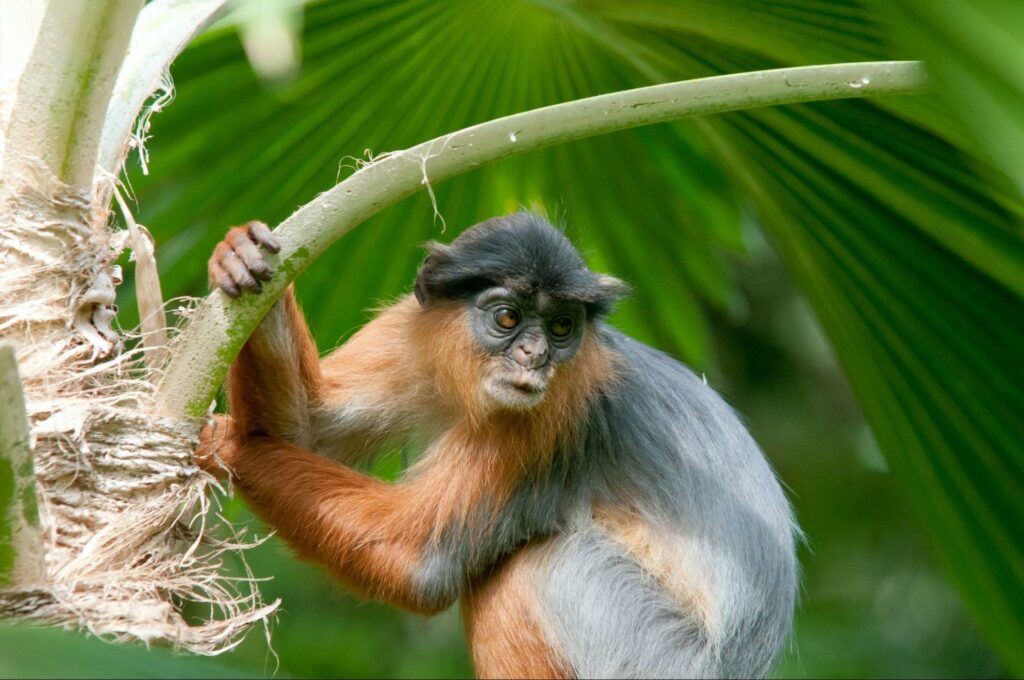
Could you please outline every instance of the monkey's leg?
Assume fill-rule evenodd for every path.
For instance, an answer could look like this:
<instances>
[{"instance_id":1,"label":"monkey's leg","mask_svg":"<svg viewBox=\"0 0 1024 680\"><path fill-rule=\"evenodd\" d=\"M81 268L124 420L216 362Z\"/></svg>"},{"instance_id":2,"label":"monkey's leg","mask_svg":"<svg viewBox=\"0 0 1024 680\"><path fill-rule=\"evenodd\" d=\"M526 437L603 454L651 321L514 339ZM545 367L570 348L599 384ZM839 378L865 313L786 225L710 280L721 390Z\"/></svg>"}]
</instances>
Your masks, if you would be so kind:
<instances>
[{"instance_id":1,"label":"monkey's leg","mask_svg":"<svg viewBox=\"0 0 1024 680\"><path fill-rule=\"evenodd\" d=\"M572 669L557 651L545 629L547 625L540 605L538 589L543 580L542 572L553 538L527 546L508 559L485 578L475 582L468 587L462 598L463 617L477 678L573 678Z\"/></svg>"}]
</instances>

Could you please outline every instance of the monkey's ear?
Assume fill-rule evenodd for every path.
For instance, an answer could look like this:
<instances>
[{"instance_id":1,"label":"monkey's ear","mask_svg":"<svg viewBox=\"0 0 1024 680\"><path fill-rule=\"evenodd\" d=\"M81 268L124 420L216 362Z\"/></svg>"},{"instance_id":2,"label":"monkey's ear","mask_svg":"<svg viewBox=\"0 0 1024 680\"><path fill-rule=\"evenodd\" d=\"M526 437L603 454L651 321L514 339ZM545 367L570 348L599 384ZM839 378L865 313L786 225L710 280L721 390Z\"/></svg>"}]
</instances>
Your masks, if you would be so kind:
<instances>
[{"instance_id":1,"label":"monkey's ear","mask_svg":"<svg viewBox=\"0 0 1024 680\"><path fill-rule=\"evenodd\" d=\"M632 290L631 286L618 278L605 274L599 274L597 283L601 297L610 302L614 302L631 294Z\"/></svg>"},{"instance_id":2,"label":"monkey's ear","mask_svg":"<svg viewBox=\"0 0 1024 680\"><path fill-rule=\"evenodd\" d=\"M425 307L432 303L444 290L448 272L446 271L453 262L452 248L437 242L431 242L426 245L428 251L428 255L419 269L414 287L414 295L421 306Z\"/></svg>"},{"instance_id":3,"label":"monkey's ear","mask_svg":"<svg viewBox=\"0 0 1024 680\"><path fill-rule=\"evenodd\" d=\"M611 312L616 302L630 294L632 290L630 286L621 280L606 274L598 274L591 294L585 302L588 311L588 315L592 318L605 316Z\"/></svg>"}]
</instances>

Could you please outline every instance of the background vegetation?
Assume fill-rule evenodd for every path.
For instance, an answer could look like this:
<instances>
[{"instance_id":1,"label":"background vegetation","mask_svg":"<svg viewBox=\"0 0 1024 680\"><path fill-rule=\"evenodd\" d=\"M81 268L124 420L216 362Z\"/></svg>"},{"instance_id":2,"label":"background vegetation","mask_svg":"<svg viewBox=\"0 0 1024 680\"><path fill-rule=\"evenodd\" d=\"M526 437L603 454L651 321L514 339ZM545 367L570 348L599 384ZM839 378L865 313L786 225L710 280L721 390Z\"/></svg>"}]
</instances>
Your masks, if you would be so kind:
<instances>
[{"instance_id":1,"label":"background vegetation","mask_svg":"<svg viewBox=\"0 0 1024 680\"><path fill-rule=\"evenodd\" d=\"M563 223L594 266L631 281L638 292L614 317L616 325L694 365L741 412L787 486L808 540L803 552L804 588L793 643L776 673L786 677L991 677L1024 672L1024 580L1021 368L1024 364L1024 246L1020 189L1024 175L1024 84L1016 67L1024 57L1024 6L1011 2L840 1L554 0L362 0L315 3L285 18L301 35L301 67L269 79L254 74L233 22L220 25L183 54L174 68L177 102L153 119L149 175L132 174L140 219L155 235L165 296L204 294L206 258L227 227L257 217L273 224L350 171L357 157L398 149L463 126L537 106L658 82L781 66L882 59L927 58L936 80L936 97L834 102L732 114L604 136L503 162L436 187L438 219L426 194L408 200L351 233L299 279L298 290L322 350L335 346L369 317L369 310L408 289L427 239L449 240L476 221L523 206L536 206ZM249 556L268 599L284 599L272 642L285 676L463 677L471 672L456 610L429 621L354 600L272 539ZM152 675L263 673L278 664L255 632L239 650L214 661L173 659L141 664L136 650L88 647L58 672L52 649L79 649L54 633L19 629L0 632L0 675L135 674L140 665ZM134 324L130 285L124 285L121 324ZM266 15L241 15L242 32L251 38ZM400 461L394 456L377 466L383 475L395 475ZM227 514L244 521L248 512L236 499Z\"/></svg>"}]
</instances>

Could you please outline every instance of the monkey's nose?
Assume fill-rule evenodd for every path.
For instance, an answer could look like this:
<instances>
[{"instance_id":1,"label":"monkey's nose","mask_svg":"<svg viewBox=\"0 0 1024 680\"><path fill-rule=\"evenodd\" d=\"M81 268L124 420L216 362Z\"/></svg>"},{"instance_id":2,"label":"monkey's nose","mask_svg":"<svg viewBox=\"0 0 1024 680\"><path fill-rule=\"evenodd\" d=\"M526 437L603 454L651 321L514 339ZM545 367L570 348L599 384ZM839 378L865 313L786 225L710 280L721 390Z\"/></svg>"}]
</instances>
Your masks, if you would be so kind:
<instances>
[{"instance_id":1,"label":"monkey's nose","mask_svg":"<svg viewBox=\"0 0 1024 680\"><path fill-rule=\"evenodd\" d=\"M538 339L518 342L512 352L513 359L519 364L527 368L534 369L544 366L548 360L548 347L545 339L542 338Z\"/></svg>"}]
</instances>

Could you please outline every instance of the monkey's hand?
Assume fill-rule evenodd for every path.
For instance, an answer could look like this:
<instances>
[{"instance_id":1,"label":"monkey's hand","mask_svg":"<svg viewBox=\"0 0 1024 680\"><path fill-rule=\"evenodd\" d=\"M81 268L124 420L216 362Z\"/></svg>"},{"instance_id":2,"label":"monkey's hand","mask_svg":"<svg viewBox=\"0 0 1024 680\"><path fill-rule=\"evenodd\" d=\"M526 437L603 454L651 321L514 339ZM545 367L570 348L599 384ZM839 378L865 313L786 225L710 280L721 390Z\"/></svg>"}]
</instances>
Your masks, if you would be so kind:
<instances>
[{"instance_id":1,"label":"monkey's hand","mask_svg":"<svg viewBox=\"0 0 1024 680\"><path fill-rule=\"evenodd\" d=\"M230 229L224 239L216 246L208 263L208 269L210 285L215 285L231 297L237 297L244 291L260 292L262 281L270 280L274 270L266 260L261 248L265 248L272 253L278 253L281 247L267 225L258 221L250 221L244 225Z\"/></svg>"},{"instance_id":2,"label":"monkey's hand","mask_svg":"<svg viewBox=\"0 0 1024 680\"><path fill-rule=\"evenodd\" d=\"M226 480L233 471L237 456L238 448L232 435L233 421L228 415L214 415L210 422L201 430L199 443L194 454L194 460L201 469L222 481Z\"/></svg>"}]
</instances>

